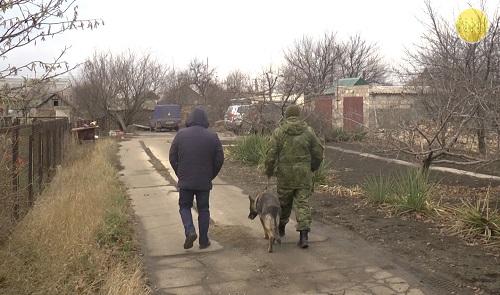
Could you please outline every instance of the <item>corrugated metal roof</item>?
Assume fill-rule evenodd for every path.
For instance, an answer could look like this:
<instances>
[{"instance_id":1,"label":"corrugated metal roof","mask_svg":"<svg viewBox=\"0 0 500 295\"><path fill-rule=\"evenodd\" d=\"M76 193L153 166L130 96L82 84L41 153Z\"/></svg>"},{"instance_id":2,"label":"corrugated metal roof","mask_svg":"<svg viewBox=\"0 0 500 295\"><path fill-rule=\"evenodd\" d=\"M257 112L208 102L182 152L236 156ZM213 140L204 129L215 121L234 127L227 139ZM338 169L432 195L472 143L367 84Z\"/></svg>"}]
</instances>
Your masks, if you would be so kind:
<instances>
[{"instance_id":1,"label":"corrugated metal roof","mask_svg":"<svg viewBox=\"0 0 500 295\"><path fill-rule=\"evenodd\" d=\"M336 88L336 86L332 86L327 88L326 88L323 93L324 94L335 94Z\"/></svg>"},{"instance_id":2,"label":"corrugated metal roof","mask_svg":"<svg viewBox=\"0 0 500 295\"><path fill-rule=\"evenodd\" d=\"M327 88L323 91L323 94L335 94L338 86L343 87L357 86L370 85L367 81L360 77L357 77L353 78L345 78L339 79L337 83Z\"/></svg>"},{"instance_id":3,"label":"corrugated metal roof","mask_svg":"<svg viewBox=\"0 0 500 295\"><path fill-rule=\"evenodd\" d=\"M345 78L339 79L338 84L338 86L354 86L367 85L369 84L367 81L360 77L356 77L352 78Z\"/></svg>"}]
</instances>

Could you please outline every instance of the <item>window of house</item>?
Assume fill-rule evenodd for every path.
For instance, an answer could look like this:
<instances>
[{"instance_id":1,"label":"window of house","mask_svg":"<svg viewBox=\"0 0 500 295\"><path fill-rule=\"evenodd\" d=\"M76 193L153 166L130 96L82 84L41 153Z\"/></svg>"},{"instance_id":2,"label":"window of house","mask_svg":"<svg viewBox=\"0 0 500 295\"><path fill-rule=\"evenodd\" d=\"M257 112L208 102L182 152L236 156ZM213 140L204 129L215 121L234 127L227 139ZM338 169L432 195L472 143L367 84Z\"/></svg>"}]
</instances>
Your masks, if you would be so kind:
<instances>
[{"instance_id":1,"label":"window of house","mask_svg":"<svg viewBox=\"0 0 500 295\"><path fill-rule=\"evenodd\" d=\"M54 107L59 106L59 100L55 98L53 100L52 98L53 104Z\"/></svg>"}]
</instances>

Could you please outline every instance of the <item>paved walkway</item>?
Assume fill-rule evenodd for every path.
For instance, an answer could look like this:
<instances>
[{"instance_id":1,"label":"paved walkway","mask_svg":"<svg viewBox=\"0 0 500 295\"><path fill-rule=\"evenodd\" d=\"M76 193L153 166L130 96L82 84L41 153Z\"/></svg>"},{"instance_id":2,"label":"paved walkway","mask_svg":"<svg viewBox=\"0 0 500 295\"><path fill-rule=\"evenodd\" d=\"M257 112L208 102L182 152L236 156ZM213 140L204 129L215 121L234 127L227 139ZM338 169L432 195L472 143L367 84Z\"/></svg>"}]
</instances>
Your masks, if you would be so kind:
<instances>
[{"instance_id":1,"label":"paved walkway","mask_svg":"<svg viewBox=\"0 0 500 295\"><path fill-rule=\"evenodd\" d=\"M230 248L211 237L212 244L208 249L200 250L197 244L191 249L183 250L184 235L178 211L178 193L172 181L167 181L153 166L150 161L152 155L162 163L175 181L175 177L168 163L168 141L147 142L147 149L140 143L140 136L122 142L120 152L121 162L124 167L121 178L128 188L139 226L145 260L149 277L156 288L155 294L313 294L356 295L402 295L443 294L431 289L410 273L387 260L383 253L376 251L368 245L334 230L328 226L316 223L314 232L310 235L311 247L306 250L299 249L294 238L283 239L283 244L273 253L264 252L268 248L263 240L262 251L253 255L243 255L238 250ZM215 224L222 226L235 226L247 229L248 233L256 238L262 238L262 230L260 222L248 220L248 196L243 194L242 189L215 178L211 201L211 218ZM275 267L281 271L286 284L273 286L261 285L264 273L262 262L258 262L254 256L262 257L270 263L264 263L265 267ZM294 232L294 222L287 224L287 232Z\"/></svg>"}]
</instances>

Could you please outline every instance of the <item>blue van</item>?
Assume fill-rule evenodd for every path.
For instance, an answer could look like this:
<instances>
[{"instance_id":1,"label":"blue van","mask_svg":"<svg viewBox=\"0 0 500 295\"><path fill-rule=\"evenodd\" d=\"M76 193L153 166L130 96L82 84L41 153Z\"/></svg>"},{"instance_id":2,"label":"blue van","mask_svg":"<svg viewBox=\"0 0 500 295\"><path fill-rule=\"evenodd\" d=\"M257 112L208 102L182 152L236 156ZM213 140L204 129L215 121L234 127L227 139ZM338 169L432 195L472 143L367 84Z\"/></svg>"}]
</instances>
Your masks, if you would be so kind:
<instances>
[{"instance_id":1,"label":"blue van","mask_svg":"<svg viewBox=\"0 0 500 295\"><path fill-rule=\"evenodd\" d=\"M156 105L153 112L153 116L150 119L150 130L153 131L153 130L157 132L162 130L162 129L178 131L180 123L182 118L180 105L175 104L168 104L164 105Z\"/></svg>"}]
</instances>

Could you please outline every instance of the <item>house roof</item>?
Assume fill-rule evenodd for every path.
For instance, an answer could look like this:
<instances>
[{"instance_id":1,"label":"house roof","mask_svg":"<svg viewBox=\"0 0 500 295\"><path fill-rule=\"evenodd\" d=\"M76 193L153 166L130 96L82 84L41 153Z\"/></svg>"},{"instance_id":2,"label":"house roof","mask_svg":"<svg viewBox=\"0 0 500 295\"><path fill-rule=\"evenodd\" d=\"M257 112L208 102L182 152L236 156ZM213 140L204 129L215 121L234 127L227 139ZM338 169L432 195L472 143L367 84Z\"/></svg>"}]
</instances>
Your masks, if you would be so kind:
<instances>
[{"instance_id":1,"label":"house roof","mask_svg":"<svg viewBox=\"0 0 500 295\"><path fill-rule=\"evenodd\" d=\"M35 107L37 108L41 106L47 102L49 100L55 97L61 100L62 101L64 101L64 103L74 109L75 107L73 104L66 99L59 93L49 93L47 94L46 94L39 100L34 101L35 105L36 103Z\"/></svg>"},{"instance_id":2,"label":"house roof","mask_svg":"<svg viewBox=\"0 0 500 295\"><path fill-rule=\"evenodd\" d=\"M356 86L370 85L367 81L360 77L355 77L353 78L345 78L339 79L337 83L329 87L324 90L323 94L335 94L337 86L345 87Z\"/></svg>"},{"instance_id":3,"label":"house roof","mask_svg":"<svg viewBox=\"0 0 500 295\"><path fill-rule=\"evenodd\" d=\"M354 86L367 85L369 84L367 81L360 77L356 77L352 78L345 78L339 79L338 84L338 86Z\"/></svg>"}]
</instances>

